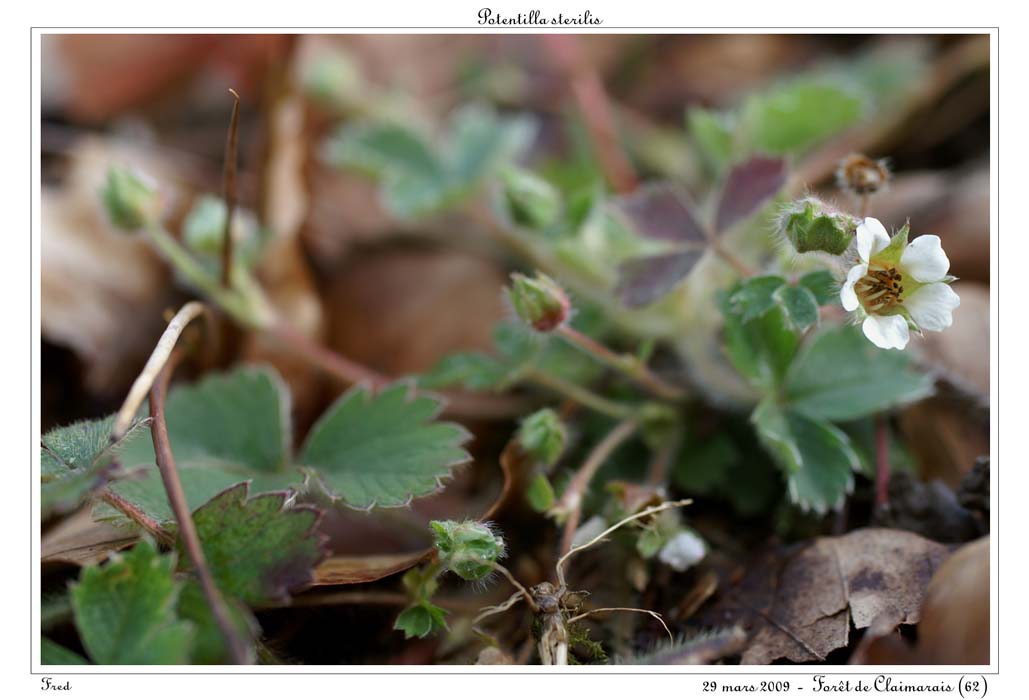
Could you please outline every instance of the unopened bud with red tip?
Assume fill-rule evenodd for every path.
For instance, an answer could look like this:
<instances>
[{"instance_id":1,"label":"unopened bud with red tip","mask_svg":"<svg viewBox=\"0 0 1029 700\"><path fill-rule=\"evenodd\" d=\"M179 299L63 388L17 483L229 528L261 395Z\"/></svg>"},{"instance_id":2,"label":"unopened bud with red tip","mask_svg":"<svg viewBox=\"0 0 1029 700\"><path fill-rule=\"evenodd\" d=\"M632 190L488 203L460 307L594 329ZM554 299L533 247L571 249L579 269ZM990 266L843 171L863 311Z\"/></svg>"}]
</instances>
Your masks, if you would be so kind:
<instances>
[{"instance_id":1,"label":"unopened bud with red tip","mask_svg":"<svg viewBox=\"0 0 1029 700\"><path fill-rule=\"evenodd\" d=\"M141 228L158 215L159 198L156 186L145 176L126 167L112 167L108 172L107 180L101 192L102 199L110 219L118 228L128 231L133 231Z\"/></svg>"},{"instance_id":2,"label":"unopened bud with red tip","mask_svg":"<svg viewBox=\"0 0 1029 700\"><path fill-rule=\"evenodd\" d=\"M570 303L566 293L557 283L542 273L537 273L536 278L530 278L515 272L512 276L512 283L507 292L513 308L520 319L535 330L544 333L554 331L568 320L570 313Z\"/></svg>"}]
</instances>

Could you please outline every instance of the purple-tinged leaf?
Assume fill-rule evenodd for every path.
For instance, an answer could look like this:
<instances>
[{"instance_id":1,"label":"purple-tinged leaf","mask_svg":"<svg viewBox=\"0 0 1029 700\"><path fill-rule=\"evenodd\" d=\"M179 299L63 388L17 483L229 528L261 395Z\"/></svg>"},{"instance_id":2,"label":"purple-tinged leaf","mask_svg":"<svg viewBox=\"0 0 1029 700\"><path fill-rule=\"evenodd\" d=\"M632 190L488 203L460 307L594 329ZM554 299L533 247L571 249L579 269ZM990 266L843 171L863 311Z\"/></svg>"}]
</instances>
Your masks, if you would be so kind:
<instances>
[{"instance_id":1,"label":"purple-tinged leaf","mask_svg":"<svg viewBox=\"0 0 1029 700\"><path fill-rule=\"evenodd\" d=\"M631 194L617 199L614 203L615 208L623 214L637 234L645 238L676 242L705 243L707 239L704 228L694 216L694 206L685 191L671 183L661 182L644 185Z\"/></svg>"},{"instance_id":2,"label":"purple-tinged leaf","mask_svg":"<svg viewBox=\"0 0 1029 700\"><path fill-rule=\"evenodd\" d=\"M625 305L632 308L644 306L657 300L672 290L689 274L704 254L703 248L636 259L623 263L620 268L621 278L617 293Z\"/></svg>"},{"instance_id":3,"label":"purple-tinged leaf","mask_svg":"<svg viewBox=\"0 0 1029 700\"><path fill-rule=\"evenodd\" d=\"M324 537L316 530L322 512L306 505L289 505L287 491L263 493L250 497L248 481L226 489L194 512L193 517L208 565L222 593L236 597L251 605L287 599L290 593L309 586L314 578L314 568L325 558Z\"/></svg>"},{"instance_id":4,"label":"purple-tinged leaf","mask_svg":"<svg viewBox=\"0 0 1029 700\"><path fill-rule=\"evenodd\" d=\"M730 173L723 188L716 219L716 230L721 233L757 212L763 204L780 190L786 181L786 168L784 159L759 156L755 156L735 166Z\"/></svg>"}]
</instances>

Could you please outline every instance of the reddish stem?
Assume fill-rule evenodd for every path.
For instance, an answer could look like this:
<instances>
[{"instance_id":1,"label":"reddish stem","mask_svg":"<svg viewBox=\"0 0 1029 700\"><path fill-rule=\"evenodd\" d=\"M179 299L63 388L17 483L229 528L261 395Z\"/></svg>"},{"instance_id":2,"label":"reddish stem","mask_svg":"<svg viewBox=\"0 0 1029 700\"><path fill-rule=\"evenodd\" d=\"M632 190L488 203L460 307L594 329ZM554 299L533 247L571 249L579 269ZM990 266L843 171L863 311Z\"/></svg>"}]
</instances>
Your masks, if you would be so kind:
<instances>
[{"instance_id":1,"label":"reddish stem","mask_svg":"<svg viewBox=\"0 0 1029 700\"><path fill-rule=\"evenodd\" d=\"M226 207L226 216L223 234L222 257L222 285L228 289L232 289L233 238L232 233L232 225L236 204L236 182L238 131L238 122L240 103L240 97L235 90L229 89L234 101L227 138L226 145L223 178L223 194Z\"/></svg>"},{"instance_id":2,"label":"reddish stem","mask_svg":"<svg viewBox=\"0 0 1029 700\"><path fill-rule=\"evenodd\" d=\"M575 35L548 34L543 36L544 43L568 80L583 117L601 167L613 190L622 193L632 192L638 184L637 177L630 161L620 146L609 99L597 71L584 58Z\"/></svg>"},{"instance_id":3,"label":"reddish stem","mask_svg":"<svg viewBox=\"0 0 1029 700\"><path fill-rule=\"evenodd\" d=\"M232 623L227 603L220 593L207 565L203 551L179 477L168 437L164 408L168 382L175 363L170 360L161 371L150 392L151 431L157 463L167 495L179 528L179 534L188 555L193 564L203 592L216 623L224 638L233 663L243 666L250 663L246 642Z\"/></svg>"}]
</instances>

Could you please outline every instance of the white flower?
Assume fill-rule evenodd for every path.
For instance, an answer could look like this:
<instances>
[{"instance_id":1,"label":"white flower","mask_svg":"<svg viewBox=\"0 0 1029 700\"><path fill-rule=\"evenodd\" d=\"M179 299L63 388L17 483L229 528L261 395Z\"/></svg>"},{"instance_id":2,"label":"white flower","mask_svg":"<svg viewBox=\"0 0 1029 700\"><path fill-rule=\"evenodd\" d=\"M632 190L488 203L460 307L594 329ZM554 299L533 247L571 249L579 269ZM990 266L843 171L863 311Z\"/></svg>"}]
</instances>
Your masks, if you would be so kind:
<instances>
[{"instance_id":1,"label":"white flower","mask_svg":"<svg viewBox=\"0 0 1029 700\"><path fill-rule=\"evenodd\" d=\"M907 225L891 239L882 224L875 218L865 218L856 230L858 261L849 271L840 293L841 302L846 310L856 312L859 318L863 318L862 329L867 338L878 347L903 349L909 341L909 328L917 331L941 331L952 325L952 312L960 305L960 298L948 285L954 278L948 275L950 262L941 246L940 238L935 235L922 235L907 243L908 229Z\"/></svg>"},{"instance_id":2,"label":"white flower","mask_svg":"<svg viewBox=\"0 0 1029 700\"><path fill-rule=\"evenodd\" d=\"M703 559L707 550L704 541L692 531L684 530L670 539L659 552L658 556L659 560L677 571L684 571Z\"/></svg>"}]
</instances>

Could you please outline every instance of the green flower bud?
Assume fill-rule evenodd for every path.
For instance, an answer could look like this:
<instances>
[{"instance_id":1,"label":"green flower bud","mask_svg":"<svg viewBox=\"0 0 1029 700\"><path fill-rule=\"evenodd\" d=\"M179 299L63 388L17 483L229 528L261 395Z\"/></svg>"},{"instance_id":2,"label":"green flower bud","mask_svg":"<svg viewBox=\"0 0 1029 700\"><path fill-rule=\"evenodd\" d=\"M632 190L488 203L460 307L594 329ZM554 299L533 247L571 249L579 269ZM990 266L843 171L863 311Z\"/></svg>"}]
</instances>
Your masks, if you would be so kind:
<instances>
[{"instance_id":1,"label":"green flower bud","mask_svg":"<svg viewBox=\"0 0 1029 700\"><path fill-rule=\"evenodd\" d=\"M111 221L118 227L127 231L134 231L145 225L149 220L157 215L159 202L156 188L145 176L125 167L113 167L108 170L107 180L101 192L101 197Z\"/></svg>"},{"instance_id":2,"label":"green flower bud","mask_svg":"<svg viewBox=\"0 0 1029 700\"><path fill-rule=\"evenodd\" d=\"M567 321L570 311L570 303L564 290L554 281L542 273L537 273L535 279L516 273L512 275L512 284L508 291L508 295L515 311L521 320L539 332L551 332Z\"/></svg>"},{"instance_id":3,"label":"green flower bud","mask_svg":"<svg viewBox=\"0 0 1029 700\"><path fill-rule=\"evenodd\" d=\"M522 423L517 436L518 442L527 454L538 461L548 466L555 464L561 455L566 445L568 437L566 428L558 416L552 409L546 408L535 412L526 418Z\"/></svg>"},{"instance_id":4,"label":"green flower bud","mask_svg":"<svg viewBox=\"0 0 1029 700\"><path fill-rule=\"evenodd\" d=\"M819 200L812 198L807 198L790 203L779 216L778 231L794 248L798 253L820 251L840 256L846 251L854 237L854 232L859 222L856 218L831 209Z\"/></svg>"},{"instance_id":5,"label":"green flower bud","mask_svg":"<svg viewBox=\"0 0 1029 700\"><path fill-rule=\"evenodd\" d=\"M538 230L547 228L556 222L561 212L561 202L559 192L546 181L525 170L509 168L502 175L504 200L511 219L518 225Z\"/></svg>"},{"instance_id":6,"label":"green flower bud","mask_svg":"<svg viewBox=\"0 0 1029 700\"><path fill-rule=\"evenodd\" d=\"M435 543L441 565L450 570L465 580L474 581L480 580L492 573L494 564L505 555L505 545L503 539L493 532L489 524L473 521L456 522L448 519L447 521L431 521L430 526L435 534Z\"/></svg>"}]
</instances>

